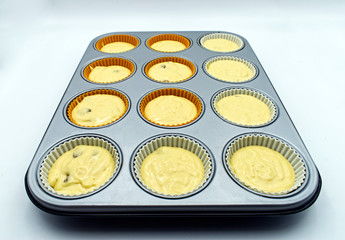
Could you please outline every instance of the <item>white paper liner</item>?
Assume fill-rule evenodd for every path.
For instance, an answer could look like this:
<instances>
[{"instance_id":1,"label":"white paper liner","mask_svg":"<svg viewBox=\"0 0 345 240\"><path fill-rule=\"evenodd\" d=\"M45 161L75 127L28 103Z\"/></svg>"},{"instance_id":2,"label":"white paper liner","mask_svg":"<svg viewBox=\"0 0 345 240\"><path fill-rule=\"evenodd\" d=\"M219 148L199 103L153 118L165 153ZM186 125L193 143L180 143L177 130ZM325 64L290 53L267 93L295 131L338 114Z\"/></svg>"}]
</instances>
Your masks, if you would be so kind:
<instances>
[{"instance_id":1,"label":"white paper liner","mask_svg":"<svg viewBox=\"0 0 345 240\"><path fill-rule=\"evenodd\" d=\"M270 98L254 90L243 88L231 88L220 92L213 99L213 107L217 114L219 116L226 121L232 124L243 126L257 127L261 127L262 126L267 125L274 121L277 116L278 110L276 106ZM253 125L243 124L235 122L233 122L230 120L222 116L218 111L216 107L216 103L225 97L236 95L240 95L238 94L253 96L267 105L270 111L270 116L271 116L269 120L260 124Z\"/></svg>"},{"instance_id":2,"label":"white paper liner","mask_svg":"<svg viewBox=\"0 0 345 240\"><path fill-rule=\"evenodd\" d=\"M236 138L231 142L226 150L225 161L228 169L234 178L239 182L250 189L256 192L261 193L268 195L273 195L277 196L281 195L285 195L296 190L297 189L302 186L306 178L306 168L302 158L297 151L296 151L290 146L284 142L276 138L270 136L258 134L246 134ZM230 166L230 160L233 154L238 150L247 146L262 146L267 147L280 153L290 162L295 172L295 182L293 186L289 189L285 191L281 192L269 192L262 190L256 188L249 185L237 178L235 174L232 170Z\"/></svg>"},{"instance_id":3,"label":"white paper liner","mask_svg":"<svg viewBox=\"0 0 345 240\"><path fill-rule=\"evenodd\" d=\"M216 79L224 82L237 83L241 83L253 80L256 76L257 74L257 70L255 66L251 63L244 59L236 57L230 56L217 56L219 57L215 57L208 60L204 63L204 70L207 74ZM245 64L252 72L252 77L242 81L231 81L222 79L215 76L208 72L209 65L217 61L221 61L219 60L225 60L236 61Z\"/></svg>"},{"instance_id":4,"label":"white paper liner","mask_svg":"<svg viewBox=\"0 0 345 240\"><path fill-rule=\"evenodd\" d=\"M68 141L61 144L55 148L46 156L41 165L39 171L40 179L44 187L50 192L59 196L68 197L83 196L90 193L98 190L104 186L110 181L111 181L119 169L120 159L116 148L109 142L100 138L94 137L80 137L78 138L72 139ZM102 147L109 151L113 158L115 162L115 166L114 171L112 175L104 184L93 190L82 194L76 194L72 195L68 194L67 195L54 190L50 185L48 181L48 177L49 171L53 165L56 160L63 154L68 151L80 145L97 146Z\"/></svg>"},{"instance_id":5,"label":"white paper liner","mask_svg":"<svg viewBox=\"0 0 345 240\"><path fill-rule=\"evenodd\" d=\"M190 194L194 193L202 187L209 182L211 174L213 170L213 163L211 159L211 155L204 147L194 140L183 136L162 136L150 140L138 150L134 158L133 165L135 176L145 189L149 190L149 192L158 194L169 198L170 197L174 198L179 197L183 197ZM177 147L182 148L191 152L198 156L201 160L203 164L205 172L204 177L201 183L194 189L188 192L180 194L173 194L175 195L161 193L154 190L147 186L142 179L140 171L141 170L141 166L145 158L160 147L164 147L162 146Z\"/></svg>"},{"instance_id":6,"label":"white paper liner","mask_svg":"<svg viewBox=\"0 0 345 240\"><path fill-rule=\"evenodd\" d=\"M200 44L206 49L210 50L211 51L215 51L204 46L205 41L212 39L225 39L235 43L239 46L238 48L232 51L225 51L228 52L232 52L237 51L243 48L244 44L244 43L241 38L235 35L227 33L215 33L204 36L200 40ZM215 52L217 52L216 50Z\"/></svg>"}]
</instances>

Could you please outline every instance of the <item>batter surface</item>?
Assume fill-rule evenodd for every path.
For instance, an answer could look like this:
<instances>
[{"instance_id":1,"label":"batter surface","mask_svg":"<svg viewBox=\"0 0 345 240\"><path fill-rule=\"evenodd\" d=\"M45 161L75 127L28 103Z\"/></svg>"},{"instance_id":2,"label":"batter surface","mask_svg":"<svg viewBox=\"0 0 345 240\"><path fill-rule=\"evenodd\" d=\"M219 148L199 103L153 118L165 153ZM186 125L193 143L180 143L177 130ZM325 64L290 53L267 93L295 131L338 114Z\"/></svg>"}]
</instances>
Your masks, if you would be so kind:
<instances>
[{"instance_id":1,"label":"batter surface","mask_svg":"<svg viewBox=\"0 0 345 240\"><path fill-rule=\"evenodd\" d=\"M215 107L218 113L223 117L232 122L244 125L258 125L266 123L271 120L271 113L269 107L263 102L255 97L243 94L238 94L236 95L228 96L221 99L215 103Z\"/></svg>"},{"instance_id":2,"label":"batter surface","mask_svg":"<svg viewBox=\"0 0 345 240\"><path fill-rule=\"evenodd\" d=\"M169 82L176 82L184 80L188 78L192 75L192 70L187 66L183 64L175 62L163 62L153 65L148 71L148 75L153 79L158 81Z\"/></svg>"},{"instance_id":3,"label":"batter surface","mask_svg":"<svg viewBox=\"0 0 345 240\"><path fill-rule=\"evenodd\" d=\"M236 151L230 159L230 167L235 174L240 180L253 188L273 193L278 193L289 189L295 184L295 173L293 167L283 155L278 152L266 147L260 146L247 146Z\"/></svg>"},{"instance_id":4,"label":"batter surface","mask_svg":"<svg viewBox=\"0 0 345 240\"><path fill-rule=\"evenodd\" d=\"M254 75L253 71L245 64L244 63L232 60L218 60L216 61L211 63L207 66L207 70L209 74L221 80L232 82L239 82L246 81L252 78Z\"/></svg>"},{"instance_id":5,"label":"batter surface","mask_svg":"<svg viewBox=\"0 0 345 240\"><path fill-rule=\"evenodd\" d=\"M165 40L163 41L159 41L151 45L151 48L157 50L157 51L170 52L174 52L181 51L187 48L186 47L183 43L177 41L169 40Z\"/></svg>"},{"instance_id":6,"label":"batter surface","mask_svg":"<svg viewBox=\"0 0 345 240\"><path fill-rule=\"evenodd\" d=\"M160 147L145 158L142 164L140 172L143 182L151 189L159 193L165 194L178 195L190 192L196 188L201 184L204 177L204 169L201 159L193 153L182 148L172 147Z\"/></svg>"},{"instance_id":7,"label":"batter surface","mask_svg":"<svg viewBox=\"0 0 345 240\"><path fill-rule=\"evenodd\" d=\"M113 95L101 94L97 94L85 97L80 103L78 103L72 111L72 118L77 124L85 126L92 127L110 123L116 120L122 116L126 112L126 107L124 101L119 97Z\"/></svg>"},{"instance_id":8,"label":"batter surface","mask_svg":"<svg viewBox=\"0 0 345 240\"><path fill-rule=\"evenodd\" d=\"M202 45L206 48L213 51L222 52L230 52L239 49L239 45L234 42L231 41L226 39L208 39L210 40L206 40Z\"/></svg>"},{"instance_id":9,"label":"batter surface","mask_svg":"<svg viewBox=\"0 0 345 240\"><path fill-rule=\"evenodd\" d=\"M101 48L102 53L103 52L110 53L118 53L125 52L131 50L135 48L135 46L129 43L125 42L115 42L107 44Z\"/></svg>"},{"instance_id":10,"label":"batter surface","mask_svg":"<svg viewBox=\"0 0 345 240\"><path fill-rule=\"evenodd\" d=\"M144 111L146 116L150 121L164 125L177 125L186 123L194 119L197 115L197 109L194 103L184 97L180 97L172 95L168 95L164 96L161 96L154 99L149 102L146 106Z\"/></svg>"},{"instance_id":11,"label":"batter surface","mask_svg":"<svg viewBox=\"0 0 345 240\"><path fill-rule=\"evenodd\" d=\"M119 81L127 77L131 74L131 72L128 68L121 66L109 66L105 67L101 66L98 66L93 69L89 75L89 79L94 82L101 83L109 83Z\"/></svg>"},{"instance_id":12,"label":"batter surface","mask_svg":"<svg viewBox=\"0 0 345 240\"><path fill-rule=\"evenodd\" d=\"M48 181L51 187L52 187L58 192L64 194L77 195L86 193L98 188L104 184L112 175L115 169L115 163L111 154L105 149L101 147L95 146L80 145L69 151L61 155L55 162L49 172L48 177Z\"/></svg>"}]
</instances>

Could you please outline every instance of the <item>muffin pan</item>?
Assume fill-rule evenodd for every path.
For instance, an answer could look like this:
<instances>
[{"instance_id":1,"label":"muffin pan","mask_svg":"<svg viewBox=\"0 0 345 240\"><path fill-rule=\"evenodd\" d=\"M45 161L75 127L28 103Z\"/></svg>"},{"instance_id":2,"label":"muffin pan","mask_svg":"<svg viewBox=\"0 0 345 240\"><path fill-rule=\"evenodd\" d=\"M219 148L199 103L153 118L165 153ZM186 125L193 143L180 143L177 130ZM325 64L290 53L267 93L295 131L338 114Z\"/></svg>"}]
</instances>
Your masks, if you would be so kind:
<instances>
[{"instance_id":1,"label":"muffin pan","mask_svg":"<svg viewBox=\"0 0 345 240\"><path fill-rule=\"evenodd\" d=\"M292 213L307 209L317 198L321 188L321 178L314 163L270 81L246 39L233 33L203 31L198 32L133 32L111 33L100 36L91 41L72 78L32 160L25 177L25 185L28 196L36 206L48 212L66 215L113 215L117 216L154 215L158 216L169 215L187 216L192 215L259 215ZM73 196L62 196L55 193L46 181L46 175L59 147L84 140L82 139L97 139L96 143L103 142L116 152L117 169L109 181L94 191L83 195ZM200 155L206 172L203 182L194 190L185 194L169 196L155 192L142 183L138 170L144 155L153 151L156 146L178 146ZM226 159L237 149L249 145L267 146L280 152L290 160L295 170L298 183L286 192L280 193L267 193L246 185L234 176ZM107 125L92 127L79 126L70 119L68 110L77 98L93 91L101 93L118 92L126 101L127 111L117 120ZM270 122L255 126L245 126L228 121L218 114L213 104L221 94L230 94L243 91L267 102L273 112ZM198 108L198 116L190 122L177 126L166 126L153 123L146 119L142 112L141 106L147 104L143 99L156 97L155 93L175 93L179 96L187 93L186 97L193 99ZM223 81L211 76L207 71L207 64L216 59L238 59L242 62L248 63L255 72L251 79L241 82L231 82ZM147 71L155 62L164 60L174 61L189 65L192 71L192 75L178 82L156 81L150 78ZM128 77L112 83L98 83L90 81L88 77L93 65L105 66L113 64L128 67L131 73ZM224 38L240 43L239 49L231 52L218 52L204 48L202 44L205 40L219 37ZM160 39L177 40L181 39L186 46L185 50L174 52L156 51L149 46ZM131 50L118 53L101 52L102 46L115 41L128 42L136 47Z\"/></svg>"}]
</instances>

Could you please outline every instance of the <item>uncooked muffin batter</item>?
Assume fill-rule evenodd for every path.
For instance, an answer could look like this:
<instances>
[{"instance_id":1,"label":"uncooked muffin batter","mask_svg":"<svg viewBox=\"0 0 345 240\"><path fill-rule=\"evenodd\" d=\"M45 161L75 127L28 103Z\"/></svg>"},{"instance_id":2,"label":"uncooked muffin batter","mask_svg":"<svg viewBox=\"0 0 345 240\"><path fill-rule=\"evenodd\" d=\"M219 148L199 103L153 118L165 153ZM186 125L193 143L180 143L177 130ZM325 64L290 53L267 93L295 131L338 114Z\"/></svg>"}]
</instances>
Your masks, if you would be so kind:
<instances>
[{"instance_id":1,"label":"uncooked muffin batter","mask_svg":"<svg viewBox=\"0 0 345 240\"><path fill-rule=\"evenodd\" d=\"M186 47L183 43L177 41L169 40L162 40L164 41L159 41L151 45L151 48L154 49L158 51L169 52L176 52L181 51L187 48Z\"/></svg>"},{"instance_id":2,"label":"uncooked muffin batter","mask_svg":"<svg viewBox=\"0 0 345 240\"><path fill-rule=\"evenodd\" d=\"M120 97L112 95L104 94L96 94L89 96L85 97L80 103L78 103L72 111L72 119L78 124L83 126L92 127L98 126L110 123L116 120L122 116L126 112L126 107L124 101Z\"/></svg>"},{"instance_id":3,"label":"uncooked muffin batter","mask_svg":"<svg viewBox=\"0 0 345 240\"><path fill-rule=\"evenodd\" d=\"M107 44L101 48L102 53L103 52L110 53L118 53L125 52L131 50L135 48L135 46L129 43L125 42L115 42Z\"/></svg>"},{"instance_id":4,"label":"uncooked muffin batter","mask_svg":"<svg viewBox=\"0 0 345 240\"><path fill-rule=\"evenodd\" d=\"M215 103L215 107L218 113L223 117L232 122L244 125L258 125L266 123L271 120L271 113L269 107L263 102L255 97L243 94L235 94L237 95L228 96L221 99Z\"/></svg>"},{"instance_id":5,"label":"uncooked muffin batter","mask_svg":"<svg viewBox=\"0 0 345 240\"><path fill-rule=\"evenodd\" d=\"M102 66L98 66L94 68L93 68L90 73L89 75L89 79L94 82L101 83L109 83L119 81L127 77L131 74L131 72L128 68L121 66L105 66L107 67Z\"/></svg>"},{"instance_id":6,"label":"uncooked muffin batter","mask_svg":"<svg viewBox=\"0 0 345 240\"><path fill-rule=\"evenodd\" d=\"M184 80L188 78L192 75L192 70L187 66L183 64L169 61L170 62L163 62L153 65L148 71L148 75L153 79L158 81L167 82L176 82Z\"/></svg>"},{"instance_id":7,"label":"uncooked muffin batter","mask_svg":"<svg viewBox=\"0 0 345 240\"><path fill-rule=\"evenodd\" d=\"M226 39L222 39L220 38L218 39L209 39L205 41L202 45L206 48L213 51L222 52L229 52L237 50L239 47L240 46L236 43L232 41Z\"/></svg>"},{"instance_id":8,"label":"uncooked muffin batter","mask_svg":"<svg viewBox=\"0 0 345 240\"><path fill-rule=\"evenodd\" d=\"M186 123L194 119L197 115L197 109L194 103L184 97L180 97L172 95L166 95L164 96L160 96L150 101L146 106L144 111L146 116L150 121L164 125L177 125Z\"/></svg>"},{"instance_id":9,"label":"uncooked muffin batter","mask_svg":"<svg viewBox=\"0 0 345 240\"><path fill-rule=\"evenodd\" d=\"M78 195L93 191L103 185L112 175L115 169L115 163L111 154L105 149L101 147L95 146L80 145L69 151L61 155L55 162L51 168L48 175L48 181L51 187L53 188L59 193L67 195Z\"/></svg>"},{"instance_id":10,"label":"uncooked muffin batter","mask_svg":"<svg viewBox=\"0 0 345 240\"><path fill-rule=\"evenodd\" d=\"M293 168L289 161L280 153L269 148L261 146L247 146L236 151L230 159L230 167L237 177L243 182L253 188L267 192L276 193L286 191L294 185L295 181L295 173Z\"/></svg>"},{"instance_id":11,"label":"uncooked muffin batter","mask_svg":"<svg viewBox=\"0 0 345 240\"><path fill-rule=\"evenodd\" d=\"M222 80L232 82L239 82L246 81L252 78L254 75L253 71L245 64L244 63L232 60L218 60L208 64L207 68L207 72L214 77L219 79Z\"/></svg>"},{"instance_id":12,"label":"uncooked muffin batter","mask_svg":"<svg viewBox=\"0 0 345 240\"><path fill-rule=\"evenodd\" d=\"M200 158L193 153L182 148L172 147L160 147L145 158L142 164L140 172L143 182L150 188L156 192L168 195L178 195L187 193L197 188L201 184L205 174L204 167Z\"/></svg>"}]
</instances>

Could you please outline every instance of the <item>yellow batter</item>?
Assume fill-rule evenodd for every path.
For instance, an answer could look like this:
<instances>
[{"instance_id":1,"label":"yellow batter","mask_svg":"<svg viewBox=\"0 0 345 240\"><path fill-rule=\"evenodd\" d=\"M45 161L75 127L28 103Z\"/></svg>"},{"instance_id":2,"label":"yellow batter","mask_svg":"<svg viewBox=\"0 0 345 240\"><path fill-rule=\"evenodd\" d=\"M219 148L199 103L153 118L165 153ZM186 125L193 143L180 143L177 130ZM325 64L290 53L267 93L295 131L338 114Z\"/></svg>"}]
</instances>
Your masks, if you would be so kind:
<instances>
[{"instance_id":1,"label":"yellow batter","mask_svg":"<svg viewBox=\"0 0 345 240\"><path fill-rule=\"evenodd\" d=\"M215 103L215 107L218 113L223 117L232 122L244 125L258 125L266 123L271 120L271 113L269 107L263 102L255 97L243 94L238 94L236 95L228 96L221 99Z\"/></svg>"},{"instance_id":2,"label":"yellow batter","mask_svg":"<svg viewBox=\"0 0 345 240\"><path fill-rule=\"evenodd\" d=\"M107 44L101 48L102 53L103 52L110 53L118 53L125 52L131 50L135 48L135 46L129 43L125 42L115 42Z\"/></svg>"},{"instance_id":3,"label":"yellow batter","mask_svg":"<svg viewBox=\"0 0 345 240\"><path fill-rule=\"evenodd\" d=\"M94 82L101 83L109 83L119 81L127 77L131 74L131 72L128 68L121 66L109 66L105 67L101 66L97 66L91 70L91 72L89 75L89 79Z\"/></svg>"},{"instance_id":4,"label":"yellow batter","mask_svg":"<svg viewBox=\"0 0 345 240\"><path fill-rule=\"evenodd\" d=\"M183 43L177 41L169 40L165 40L163 41L159 41L151 45L151 48L158 51L167 52L176 52L181 51L187 48L186 47Z\"/></svg>"},{"instance_id":5,"label":"yellow batter","mask_svg":"<svg viewBox=\"0 0 345 240\"><path fill-rule=\"evenodd\" d=\"M49 172L48 177L48 181L51 187L55 189L58 193L74 195L82 194L93 191L103 185L112 175L115 169L115 163L111 154L104 148L96 146L91 146L81 145L61 155L55 162Z\"/></svg>"},{"instance_id":6,"label":"yellow batter","mask_svg":"<svg viewBox=\"0 0 345 240\"><path fill-rule=\"evenodd\" d=\"M143 182L150 188L156 192L164 194L177 195L188 193L196 188L201 184L204 177L204 167L201 159L193 153L182 148L172 147L160 147L145 158L142 164L140 172Z\"/></svg>"},{"instance_id":7,"label":"yellow batter","mask_svg":"<svg viewBox=\"0 0 345 240\"><path fill-rule=\"evenodd\" d=\"M89 96L85 97L80 103L78 103L72 111L72 118L77 124L85 126L92 127L107 124L112 122L116 120L122 116L126 112L126 107L124 101L119 97L113 95L101 94L96 94Z\"/></svg>"},{"instance_id":8,"label":"yellow batter","mask_svg":"<svg viewBox=\"0 0 345 240\"><path fill-rule=\"evenodd\" d=\"M214 77L218 78L218 79L230 82L239 82L246 81L252 78L254 75L253 71L245 64L244 63L232 60L217 60L217 61L210 63L207 67L207 69L208 73Z\"/></svg>"},{"instance_id":9,"label":"yellow batter","mask_svg":"<svg viewBox=\"0 0 345 240\"><path fill-rule=\"evenodd\" d=\"M192 70L187 66L183 64L175 62L162 62L154 65L149 69L148 74L151 78L158 81L169 82L176 82L184 80L188 78L192 75Z\"/></svg>"},{"instance_id":10,"label":"yellow batter","mask_svg":"<svg viewBox=\"0 0 345 240\"><path fill-rule=\"evenodd\" d=\"M289 161L280 153L269 148L261 146L247 146L236 151L230 159L230 167L235 174L237 178L251 187L260 190L262 190L266 192L277 193L285 191L291 188L295 182L295 173L293 168Z\"/></svg>"},{"instance_id":11,"label":"yellow batter","mask_svg":"<svg viewBox=\"0 0 345 240\"><path fill-rule=\"evenodd\" d=\"M226 39L208 39L210 40L206 40L202 45L206 48L213 51L222 52L230 52L239 49L239 45L236 43Z\"/></svg>"},{"instance_id":12,"label":"yellow batter","mask_svg":"<svg viewBox=\"0 0 345 240\"><path fill-rule=\"evenodd\" d=\"M197 115L197 109L194 103L184 97L180 97L172 95L166 95L164 96L160 96L150 101L146 106L144 111L146 116L150 121L164 125L177 125L186 123L194 119Z\"/></svg>"}]
</instances>

